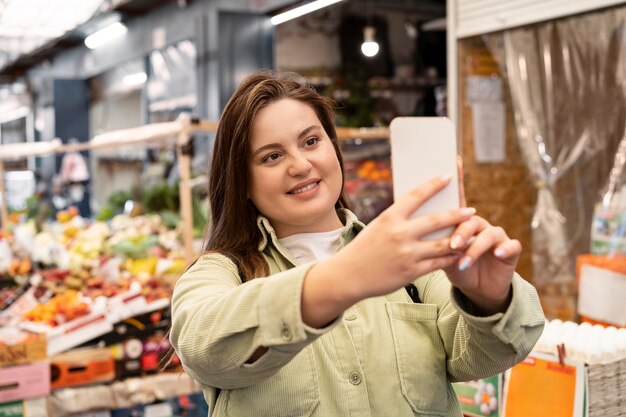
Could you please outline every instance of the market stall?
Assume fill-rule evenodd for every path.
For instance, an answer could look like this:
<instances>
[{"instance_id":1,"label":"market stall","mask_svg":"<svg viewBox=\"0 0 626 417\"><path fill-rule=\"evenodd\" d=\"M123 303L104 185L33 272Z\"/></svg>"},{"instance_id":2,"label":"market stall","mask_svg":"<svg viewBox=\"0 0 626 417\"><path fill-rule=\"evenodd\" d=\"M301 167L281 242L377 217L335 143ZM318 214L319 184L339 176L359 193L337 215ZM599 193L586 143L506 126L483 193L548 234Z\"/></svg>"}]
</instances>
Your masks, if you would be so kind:
<instances>
[{"instance_id":1,"label":"market stall","mask_svg":"<svg viewBox=\"0 0 626 417\"><path fill-rule=\"evenodd\" d=\"M182 114L173 122L157 123L136 128L109 132L95 136L91 141L84 143L63 144L57 139L50 142L42 142L8 145L3 145L0 149L0 191L2 195L2 226L9 224L4 191L4 175L3 161L17 159L29 156L40 156L58 153L78 152L87 150L108 149L137 146L154 147L175 143L179 162L178 166L180 178L180 199L183 234L183 240L190 260L193 252L192 218L190 176L190 158L188 150L191 134L198 132L212 132L216 130L218 123L193 119L188 115Z\"/></svg>"},{"instance_id":2,"label":"market stall","mask_svg":"<svg viewBox=\"0 0 626 417\"><path fill-rule=\"evenodd\" d=\"M14 224L10 229L6 204L2 204L2 273L0 291L0 363L1 407L25 407L25 400L31 412L43 404L51 416L92 410L95 400L79 401L86 392L74 387L97 384L93 388L110 408L124 409L135 405L140 397L144 403L149 399L190 398L199 391L193 382L172 384L167 378L180 378L179 373L158 375L159 370L166 367L161 361L169 348L165 334L169 324L169 300L172 284L194 256L189 146L193 133L215 131L216 124L181 115L176 121L99 134L87 143L63 144L58 141L0 146L0 178L3 178L2 161L26 157L135 146L148 147L176 145L179 174L180 221L178 225L167 225L157 214L132 217L119 215L109 223L84 219L73 209L57 213L56 221L48 224L38 233L28 224ZM181 365L173 358L168 365L175 371ZM114 379L127 382L110 385ZM0 179L0 193L4 184Z\"/></svg>"}]
</instances>

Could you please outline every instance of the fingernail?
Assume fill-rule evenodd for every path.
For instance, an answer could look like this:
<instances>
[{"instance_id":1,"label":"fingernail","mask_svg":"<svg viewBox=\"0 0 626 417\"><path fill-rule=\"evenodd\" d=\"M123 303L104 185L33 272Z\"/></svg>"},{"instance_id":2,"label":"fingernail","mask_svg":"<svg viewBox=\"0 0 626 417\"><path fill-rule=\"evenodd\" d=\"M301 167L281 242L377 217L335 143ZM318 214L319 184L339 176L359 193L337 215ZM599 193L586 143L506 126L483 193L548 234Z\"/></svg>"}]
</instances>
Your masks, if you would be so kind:
<instances>
[{"instance_id":1,"label":"fingernail","mask_svg":"<svg viewBox=\"0 0 626 417\"><path fill-rule=\"evenodd\" d=\"M470 265L472 261L471 257L467 256L466 256L461 259L461 260L458 267L459 271L463 271L467 269Z\"/></svg>"},{"instance_id":2,"label":"fingernail","mask_svg":"<svg viewBox=\"0 0 626 417\"><path fill-rule=\"evenodd\" d=\"M452 249L456 249L460 247L462 244L462 237L458 235L455 235L451 240L450 244L450 248Z\"/></svg>"},{"instance_id":3,"label":"fingernail","mask_svg":"<svg viewBox=\"0 0 626 417\"><path fill-rule=\"evenodd\" d=\"M440 181L444 182L445 183L449 182L451 180L452 176L451 174L447 174L439 177Z\"/></svg>"},{"instance_id":4,"label":"fingernail","mask_svg":"<svg viewBox=\"0 0 626 417\"><path fill-rule=\"evenodd\" d=\"M476 209L472 207L467 207L460 209L459 214L460 212L461 216L470 216L475 214L476 213Z\"/></svg>"},{"instance_id":5,"label":"fingernail","mask_svg":"<svg viewBox=\"0 0 626 417\"><path fill-rule=\"evenodd\" d=\"M495 250L494 255L499 258L501 258L505 255L505 251L501 248L499 248Z\"/></svg>"}]
</instances>

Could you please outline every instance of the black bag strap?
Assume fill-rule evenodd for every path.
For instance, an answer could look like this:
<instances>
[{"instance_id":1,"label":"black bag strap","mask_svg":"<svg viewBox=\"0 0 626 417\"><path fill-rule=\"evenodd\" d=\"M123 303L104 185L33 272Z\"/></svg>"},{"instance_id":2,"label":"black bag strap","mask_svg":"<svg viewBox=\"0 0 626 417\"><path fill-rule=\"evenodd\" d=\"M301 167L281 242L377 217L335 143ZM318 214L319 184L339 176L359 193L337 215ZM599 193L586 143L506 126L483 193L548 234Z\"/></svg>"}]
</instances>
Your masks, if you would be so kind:
<instances>
[{"instance_id":1,"label":"black bag strap","mask_svg":"<svg viewBox=\"0 0 626 417\"><path fill-rule=\"evenodd\" d=\"M421 299L420 299L417 287L412 283L408 284L405 288L409 296L414 303L422 303Z\"/></svg>"}]
</instances>

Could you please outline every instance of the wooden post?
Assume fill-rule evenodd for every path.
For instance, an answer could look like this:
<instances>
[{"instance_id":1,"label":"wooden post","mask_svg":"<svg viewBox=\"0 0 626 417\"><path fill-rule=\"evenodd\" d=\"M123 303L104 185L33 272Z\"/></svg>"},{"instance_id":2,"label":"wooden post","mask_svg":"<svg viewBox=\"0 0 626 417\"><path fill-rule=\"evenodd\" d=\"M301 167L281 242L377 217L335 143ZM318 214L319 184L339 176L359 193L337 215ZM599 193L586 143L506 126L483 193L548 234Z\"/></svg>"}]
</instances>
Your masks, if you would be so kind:
<instances>
[{"instance_id":1,"label":"wooden post","mask_svg":"<svg viewBox=\"0 0 626 417\"><path fill-rule=\"evenodd\" d=\"M1 228L8 231L9 225L9 219L7 206L7 202L5 190L4 172L4 161L0 159L0 188L1 202L0 200L1 208Z\"/></svg>"},{"instance_id":2,"label":"wooden post","mask_svg":"<svg viewBox=\"0 0 626 417\"><path fill-rule=\"evenodd\" d=\"M180 180L179 187L179 193L180 207L182 226L182 238L187 262L191 262L194 258L193 243L193 220L192 197L192 192L190 184L190 176L191 164L189 152L184 148L191 146L190 135L187 129L183 129L179 135L179 139L177 145L178 164Z\"/></svg>"}]
</instances>

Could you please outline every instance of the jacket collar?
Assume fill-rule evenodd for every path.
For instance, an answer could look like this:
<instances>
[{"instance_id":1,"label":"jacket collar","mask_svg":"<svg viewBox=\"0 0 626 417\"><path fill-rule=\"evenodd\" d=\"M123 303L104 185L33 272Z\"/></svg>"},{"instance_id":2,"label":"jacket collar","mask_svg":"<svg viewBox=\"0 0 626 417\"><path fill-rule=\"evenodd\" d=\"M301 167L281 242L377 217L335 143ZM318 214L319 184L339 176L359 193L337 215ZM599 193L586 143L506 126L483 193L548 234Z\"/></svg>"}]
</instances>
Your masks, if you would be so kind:
<instances>
[{"instance_id":1,"label":"jacket collar","mask_svg":"<svg viewBox=\"0 0 626 417\"><path fill-rule=\"evenodd\" d=\"M340 248L346 244L356 236L365 226L356 216L356 215L347 209L338 209L337 212L344 225L341 234L341 241ZM276 233L274 229L267 218L261 215L259 215L257 219L257 224L262 236L258 246L260 251L264 251L271 241L275 248L280 248L280 247Z\"/></svg>"}]
</instances>

